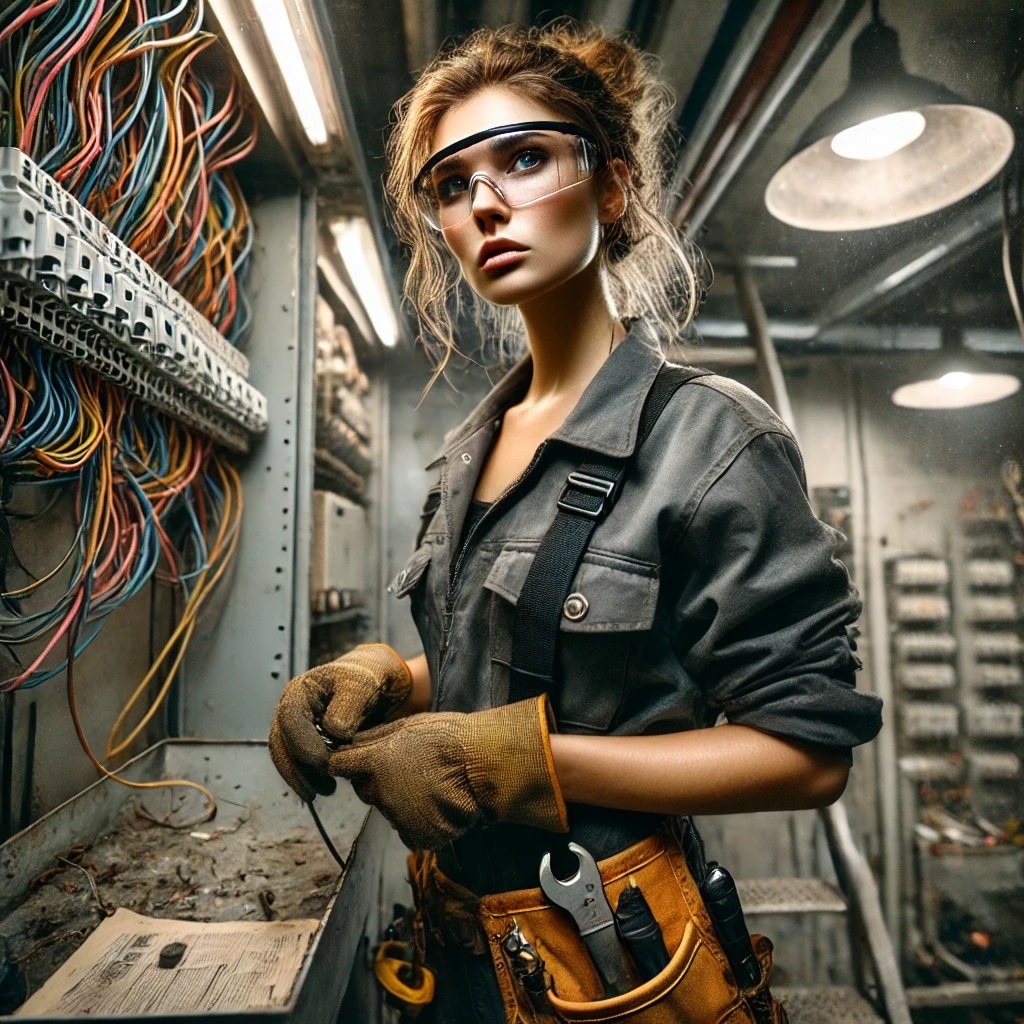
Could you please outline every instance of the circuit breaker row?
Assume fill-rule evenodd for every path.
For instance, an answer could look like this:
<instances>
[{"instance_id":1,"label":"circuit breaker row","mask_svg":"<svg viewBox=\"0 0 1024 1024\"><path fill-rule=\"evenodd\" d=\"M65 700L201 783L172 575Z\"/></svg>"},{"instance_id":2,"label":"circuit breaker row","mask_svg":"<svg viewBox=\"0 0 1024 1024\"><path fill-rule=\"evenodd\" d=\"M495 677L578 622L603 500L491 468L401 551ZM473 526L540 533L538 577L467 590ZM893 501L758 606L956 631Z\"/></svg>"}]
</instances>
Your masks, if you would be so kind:
<instances>
[{"instance_id":1,"label":"circuit breaker row","mask_svg":"<svg viewBox=\"0 0 1024 1024\"><path fill-rule=\"evenodd\" d=\"M952 572L947 559L924 557L896 558L890 565L890 614L893 630L893 671L900 693L900 725L904 748L951 747L953 739L964 735L974 742L965 753L972 777L979 779L1009 779L1020 775L1020 762L1015 752L990 748L1024 736L1024 710L1017 694L1024 681L1021 664L1024 644L1018 630L1019 611L1014 591L1016 567L1006 558L968 558L963 562L960 601L959 631L955 630L951 595ZM945 755L920 753L901 758L903 773L916 778L956 778L960 772Z\"/></svg>"},{"instance_id":2,"label":"circuit breaker row","mask_svg":"<svg viewBox=\"0 0 1024 1024\"><path fill-rule=\"evenodd\" d=\"M251 432L222 411L222 406L210 402L168 376L155 371L117 345L89 319L62 305L41 299L23 282L0 279L0 319L8 321L21 334L29 336L41 344L89 367L105 378L154 407L195 428L234 451L245 452L249 447Z\"/></svg>"},{"instance_id":3,"label":"circuit breaker row","mask_svg":"<svg viewBox=\"0 0 1024 1024\"><path fill-rule=\"evenodd\" d=\"M132 391L149 401L154 392L163 396L153 403L196 426L196 409L209 422L225 421L237 428L213 435L233 447L247 447L247 436L264 432L267 424L266 398L247 382L248 359L224 339L208 321L105 226L18 149L0 147L0 277L5 279L2 319L108 374L110 344L121 350L131 367ZM47 331L60 331L68 324L76 325L74 344L35 332L39 320L48 321Z\"/></svg>"}]
</instances>

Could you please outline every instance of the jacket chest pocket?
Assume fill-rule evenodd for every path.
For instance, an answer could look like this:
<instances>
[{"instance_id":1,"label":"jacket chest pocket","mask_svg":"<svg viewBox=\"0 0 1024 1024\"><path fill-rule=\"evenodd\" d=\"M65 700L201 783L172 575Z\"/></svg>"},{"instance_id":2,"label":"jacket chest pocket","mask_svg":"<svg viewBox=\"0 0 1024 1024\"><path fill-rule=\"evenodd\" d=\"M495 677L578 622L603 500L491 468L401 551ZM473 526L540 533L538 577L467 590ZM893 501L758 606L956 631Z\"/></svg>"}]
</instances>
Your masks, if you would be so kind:
<instances>
[{"instance_id":1,"label":"jacket chest pocket","mask_svg":"<svg viewBox=\"0 0 1024 1024\"><path fill-rule=\"evenodd\" d=\"M410 594L424 578L432 558L432 549L430 544L422 544L413 553L388 587L388 591L397 598L401 598Z\"/></svg>"},{"instance_id":2,"label":"jacket chest pocket","mask_svg":"<svg viewBox=\"0 0 1024 1024\"><path fill-rule=\"evenodd\" d=\"M556 671L556 693L551 694L560 726L599 732L612 728L629 680L630 649L640 636L652 628L656 614L659 582L658 566L588 551L577 573L572 590L562 609ZM483 585L491 592L489 640L491 664L491 700L494 707L507 701L516 603L533 561L536 548L507 546L500 552Z\"/></svg>"},{"instance_id":3,"label":"jacket chest pocket","mask_svg":"<svg viewBox=\"0 0 1024 1024\"><path fill-rule=\"evenodd\" d=\"M429 543L425 543L417 548L388 586L388 593L397 598L409 597L411 614L426 648L429 644L427 639L433 632L430 610L431 602L426 599L426 581L433 554L433 546Z\"/></svg>"}]
</instances>

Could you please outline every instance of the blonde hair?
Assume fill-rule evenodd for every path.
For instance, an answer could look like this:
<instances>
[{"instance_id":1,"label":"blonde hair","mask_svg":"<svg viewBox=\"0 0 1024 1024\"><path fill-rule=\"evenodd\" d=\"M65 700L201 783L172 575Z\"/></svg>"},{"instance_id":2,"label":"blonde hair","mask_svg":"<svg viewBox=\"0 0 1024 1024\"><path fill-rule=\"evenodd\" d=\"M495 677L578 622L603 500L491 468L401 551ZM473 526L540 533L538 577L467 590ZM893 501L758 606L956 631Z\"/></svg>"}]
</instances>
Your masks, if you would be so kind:
<instances>
[{"instance_id":1,"label":"blonde hair","mask_svg":"<svg viewBox=\"0 0 1024 1024\"><path fill-rule=\"evenodd\" d=\"M626 40L607 36L601 28L562 18L542 28L515 26L477 30L463 42L443 51L427 66L413 88L394 105L387 149L389 168L386 185L394 227L410 258L403 291L419 319L421 338L434 367L433 383L456 347L452 317L460 312L460 267L443 240L420 216L413 195L414 178L430 155L435 130L445 112L481 88L503 86L538 100L590 132L598 146L601 167L620 159L627 167L625 212L616 222L603 226L600 255L604 261L616 314L620 317L644 316L664 339L676 337L696 315L710 283L710 267L698 249L661 215L661 192L670 167L669 130L673 93L658 79L658 61ZM510 357L522 346L522 322L516 309L489 304L474 294L479 325L490 332L500 358Z\"/></svg>"}]
</instances>

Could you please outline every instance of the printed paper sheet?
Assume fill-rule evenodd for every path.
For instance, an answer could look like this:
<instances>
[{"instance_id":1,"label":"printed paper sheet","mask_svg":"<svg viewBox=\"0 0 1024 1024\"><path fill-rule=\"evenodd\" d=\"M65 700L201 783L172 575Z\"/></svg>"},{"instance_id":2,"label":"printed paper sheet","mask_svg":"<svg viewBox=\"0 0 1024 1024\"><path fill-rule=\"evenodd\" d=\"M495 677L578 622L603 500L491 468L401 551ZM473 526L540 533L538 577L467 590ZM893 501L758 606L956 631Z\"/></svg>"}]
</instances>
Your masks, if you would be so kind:
<instances>
[{"instance_id":1,"label":"printed paper sheet","mask_svg":"<svg viewBox=\"0 0 1024 1024\"><path fill-rule=\"evenodd\" d=\"M274 922L240 922L206 923L148 918L120 908L104 920L56 974L16 1012L16 1016L58 1015L63 1016L129 1015L161 1013L203 1013L279 1007L286 1004L318 921L309 919ZM173 941L186 944L181 961L175 967L159 967L160 950Z\"/></svg>"}]
</instances>

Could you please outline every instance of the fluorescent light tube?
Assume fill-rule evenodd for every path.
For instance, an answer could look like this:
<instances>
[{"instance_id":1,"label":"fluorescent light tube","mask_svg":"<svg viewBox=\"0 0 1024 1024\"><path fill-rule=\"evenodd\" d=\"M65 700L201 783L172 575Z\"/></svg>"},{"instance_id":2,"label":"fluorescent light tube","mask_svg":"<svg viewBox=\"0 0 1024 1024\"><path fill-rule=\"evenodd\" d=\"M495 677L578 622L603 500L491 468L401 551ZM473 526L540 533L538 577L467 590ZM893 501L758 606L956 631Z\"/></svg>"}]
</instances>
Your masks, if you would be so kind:
<instances>
[{"instance_id":1,"label":"fluorescent light tube","mask_svg":"<svg viewBox=\"0 0 1024 1024\"><path fill-rule=\"evenodd\" d=\"M253 0L253 6L262 24L265 36L279 68L304 131L313 146L324 146L328 141L328 133L325 120L304 61L283 0Z\"/></svg>"},{"instance_id":2,"label":"fluorescent light tube","mask_svg":"<svg viewBox=\"0 0 1024 1024\"><path fill-rule=\"evenodd\" d=\"M331 229L337 247L354 287L380 341L387 347L394 347L398 338L398 329L384 272L370 226L364 217L343 217L332 222Z\"/></svg>"}]
</instances>

